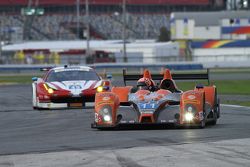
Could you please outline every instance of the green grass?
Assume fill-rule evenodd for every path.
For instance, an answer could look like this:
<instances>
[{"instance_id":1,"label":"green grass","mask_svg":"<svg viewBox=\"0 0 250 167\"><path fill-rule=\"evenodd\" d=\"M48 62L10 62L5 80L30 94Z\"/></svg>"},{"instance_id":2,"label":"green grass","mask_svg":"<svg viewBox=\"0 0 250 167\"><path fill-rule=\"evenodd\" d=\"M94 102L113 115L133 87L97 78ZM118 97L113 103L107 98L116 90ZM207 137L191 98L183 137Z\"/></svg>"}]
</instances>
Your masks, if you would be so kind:
<instances>
[{"instance_id":1,"label":"green grass","mask_svg":"<svg viewBox=\"0 0 250 167\"><path fill-rule=\"evenodd\" d=\"M231 95L250 95L250 80L219 80L211 82L217 87L218 94ZM220 99L222 100L221 103L224 104L238 105L245 106L250 106L250 101L243 101L235 99L236 100L226 100ZM188 90L193 89L196 84L197 83L191 82L177 82L177 86L183 90ZM204 83L205 85L208 83Z\"/></svg>"},{"instance_id":2,"label":"green grass","mask_svg":"<svg viewBox=\"0 0 250 167\"><path fill-rule=\"evenodd\" d=\"M217 80L215 81L211 81L212 84L216 85L218 93L218 94L231 95L250 95L250 80ZM3 74L5 75L0 75L0 85L5 84L31 84L32 82L31 78L35 76L37 77L41 77L41 74L24 74L20 75L12 74ZM201 83L199 82L181 82L177 81L176 83L179 89L183 90L184 91L189 90L194 88L196 84ZM246 106L250 106L250 101L241 101L236 99L234 100L222 100L221 103L225 104L229 104ZM207 82L202 82L202 84L207 85Z\"/></svg>"},{"instance_id":3,"label":"green grass","mask_svg":"<svg viewBox=\"0 0 250 167\"><path fill-rule=\"evenodd\" d=\"M235 80L231 81L215 81L215 84L218 88L218 93L223 94L231 94L246 95L250 95L250 80Z\"/></svg>"},{"instance_id":4,"label":"green grass","mask_svg":"<svg viewBox=\"0 0 250 167\"><path fill-rule=\"evenodd\" d=\"M250 95L250 80L219 80L211 82L216 86L219 94L229 94L246 95ZM40 76L38 75L3 75L5 76L0 76L0 84L6 83L11 84L31 84L32 82L31 78L34 76ZM177 85L179 89L184 90L182 91L193 89L198 82L176 82ZM205 82L203 82L204 85L208 84Z\"/></svg>"},{"instance_id":5,"label":"green grass","mask_svg":"<svg viewBox=\"0 0 250 167\"><path fill-rule=\"evenodd\" d=\"M219 80L215 81L212 81L213 84L216 85L217 89L219 94L229 94L246 95L250 95L250 80ZM193 82L177 82L177 85L180 89L185 91L186 90L193 89L194 87L197 83ZM204 84L206 84L205 82Z\"/></svg>"},{"instance_id":6,"label":"green grass","mask_svg":"<svg viewBox=\"0 0 250 167\"><path fill-rule=\"evenodd\" d=\"M213 73L219 74L228 73L249 73L250 72L250 68L213 68L215 69L210 69L210 72Z\"/></svg>"},{"instance_id":7,"label":"green grass","mask_svg":"<svg viewBox=\"0 0 250 167\"><path fill-rule=\"evenodd\" d=\"M0 84L30 84L32 83L32 79L33 75L3 75L5 76L0 76Z\"/></svg>"}]
</instances>

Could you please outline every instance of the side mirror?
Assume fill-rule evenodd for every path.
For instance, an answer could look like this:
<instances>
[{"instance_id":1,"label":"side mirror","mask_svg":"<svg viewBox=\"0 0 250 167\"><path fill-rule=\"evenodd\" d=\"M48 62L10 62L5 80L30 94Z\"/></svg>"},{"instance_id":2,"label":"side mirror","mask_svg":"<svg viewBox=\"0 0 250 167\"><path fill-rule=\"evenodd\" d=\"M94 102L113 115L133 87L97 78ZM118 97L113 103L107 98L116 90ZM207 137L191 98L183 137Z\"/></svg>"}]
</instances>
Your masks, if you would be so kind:
<instances>
[{"instance_id":1,"label":"side mirror","mask_svg":"<svg viewBox=\"0 0 250 167\"><path fill-rule=\"evenodd\" d=\"M32 81L34 82L38 80L38 78L36 77L32 77Z\"/></svg>"},{"instance_id":2,"label":"side mirror","mask_svg":"<svg viewBox=\"0 0 250 167\"><path fill-rule=\"evenodd\" d=\"M111 80L112 78L112 74L107 74L106 77L107 79Z\"/></svg>"}]
</instances>

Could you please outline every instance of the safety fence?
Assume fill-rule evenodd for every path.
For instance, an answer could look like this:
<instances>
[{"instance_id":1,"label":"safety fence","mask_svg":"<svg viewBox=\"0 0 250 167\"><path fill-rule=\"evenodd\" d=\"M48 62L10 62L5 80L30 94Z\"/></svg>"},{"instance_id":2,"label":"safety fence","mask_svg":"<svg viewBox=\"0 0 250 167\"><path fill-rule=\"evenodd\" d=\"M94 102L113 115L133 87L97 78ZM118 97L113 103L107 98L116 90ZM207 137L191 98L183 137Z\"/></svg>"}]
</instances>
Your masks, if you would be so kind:
<instances>
[{"instance_id":1,"label":"safety fence","mask_svg":"<svg viewBox=\"0 0 250 167\"><path fill-rule=\"evenodd\" d=\"M170 63L172 64L162 63L151 64L141 63L109 63L95 64L89 65L89 66L94 68L96 71L101 72L105 71L106 72L118 72L116 73L122 72L122 69L126 69L129 71L139 71L146 68L154 71L158 71L164 68L167 68L171 70L198 70L203 69L203 65L199 63L193 63L189 62L191 63ZM49 67L64 66L62 65L55 65L52 64L48 65L0 65L0 73L30 73L39 72L41 68Z\"/></svg>"},{"instance_id":2,"label":"safety fence","mask_svg":"<svg viewBox=\"0 0 250 167\"><path fill-rule=\"evenodd\" d=\"M81 64L104 63L124 63L124 58L122 55L110 56L97 57L91 56L87 57L83 55L52 55L42 56L38 55L34 56L28 55L24 56L21 58L6 54L7 55L4 55L0 56L0 65L29 65L52 64L73 64L77 65ZM186 62L191 61L195 63L203 62L207 63L208 62L226 62L224 63L235 61L233 62L242 61L250 61L250 55L244 54L246 55L213 55L193 56L189 57L183 56L154 56L132 55L127 55L126 60L127 63L137 63L139 64L144 63L148 64L157 63L182 62Z\"/></svg>"}]
</instances>

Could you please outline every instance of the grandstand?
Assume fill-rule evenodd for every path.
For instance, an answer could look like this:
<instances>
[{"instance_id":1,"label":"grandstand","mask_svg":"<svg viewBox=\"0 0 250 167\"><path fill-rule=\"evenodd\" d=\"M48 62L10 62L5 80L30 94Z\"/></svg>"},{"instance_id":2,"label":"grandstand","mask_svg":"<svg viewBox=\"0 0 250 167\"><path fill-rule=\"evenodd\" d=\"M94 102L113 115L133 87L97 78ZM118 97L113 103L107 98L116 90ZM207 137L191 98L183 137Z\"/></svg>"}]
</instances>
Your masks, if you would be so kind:
<instances>
[{"instance_id":1,"label":"grandstand","mask_svg":"<svg viewBox=\"0 0 250 167\"><path fill-rule=\"evenodd\" d=\"M76 0L45 0L41 1L37 0L0 0L1 38L5 40L15 42L19 40L72 40L82 38L84 39L83 32L86 27L87 19L85 15L85 0L80 1L80 35L77 35ZM127 17L126 18L126 38L131 39L157 39L160 33L160 28L165 27L169 29L169 16L171 12L178 11L212 11L225 9L225 4L223 0L151 0L126 0ZM122 18L122 0L89 0L90 10L90 35L92 39L121 39L123 23ZM38 16L32 15L34 16L21 15L22 8L27 7L29 3L30 7L38 8L43 8L45 12L44 15Z\"/></svg>"}]
</instances>

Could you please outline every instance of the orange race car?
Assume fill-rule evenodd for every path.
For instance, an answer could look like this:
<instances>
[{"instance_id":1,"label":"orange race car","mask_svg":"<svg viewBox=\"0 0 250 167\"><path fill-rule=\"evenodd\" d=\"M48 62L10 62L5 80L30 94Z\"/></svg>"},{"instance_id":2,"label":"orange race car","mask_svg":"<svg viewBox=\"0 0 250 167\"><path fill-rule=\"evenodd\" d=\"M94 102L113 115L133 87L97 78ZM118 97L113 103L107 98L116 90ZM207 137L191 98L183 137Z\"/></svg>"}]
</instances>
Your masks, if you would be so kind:
<instances>
[{"instance_id":1,"label":"orange race car","mask_svg":"<svg viewBox=\"0 0 250 167\"><path fill-rule=\"evenodd\" d=\"M184 91L179 90L176 85L174 80L188 80L207 79L209 84L209 70L205 73L179 74L171 74L170 70L166 69L163 74L157 74L151 75L149 70L144 70L143 75L126 74L125 70L123 71L123 75L125 86L121 87L113 87L110 92L105 92L97 93L95 99L95 119L92 128L104 129L109 128L120 127L123 125L143 125L147 126L158 125L164 125L171 124L185 126L197 126L203 129L207 123L214 125L216 124L217 120L220 116L220 108L215 85L204 86L200 84L195 86L193 90ZM136 86L126 86L126 81L138 80ZM154 81L159 79L160 83L156 85Z\"/></svg>"}]
</instances>

